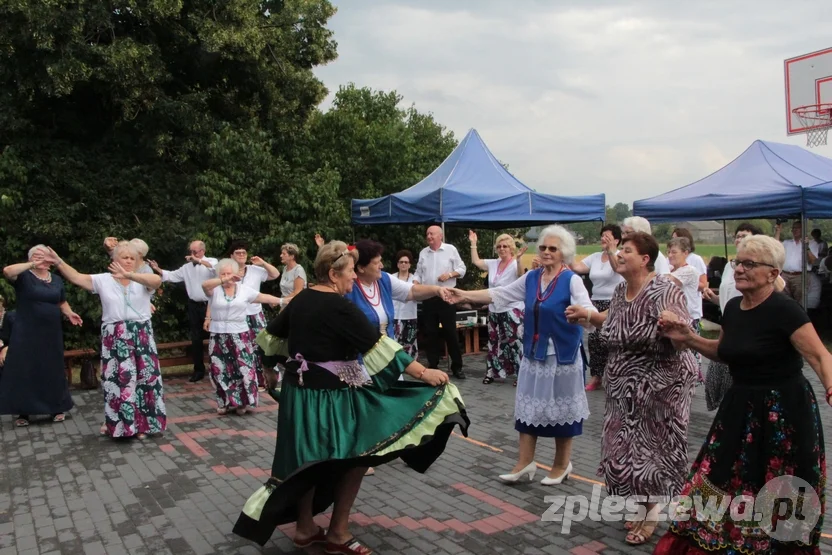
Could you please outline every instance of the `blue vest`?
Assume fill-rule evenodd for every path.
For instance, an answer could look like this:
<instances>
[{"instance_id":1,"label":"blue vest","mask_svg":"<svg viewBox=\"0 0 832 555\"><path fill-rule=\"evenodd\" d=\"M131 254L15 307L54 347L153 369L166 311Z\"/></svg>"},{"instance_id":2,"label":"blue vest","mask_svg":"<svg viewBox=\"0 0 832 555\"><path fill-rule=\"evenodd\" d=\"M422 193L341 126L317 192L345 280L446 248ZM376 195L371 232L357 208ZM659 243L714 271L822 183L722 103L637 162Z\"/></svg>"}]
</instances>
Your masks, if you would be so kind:
<instances>
[{"instance_id":1,"label":"blue vest","mask_svg":"<svg viewBox=\"0 0 832 555\"><path fill-rule=\"evenodd\" d=\"M384 310L387 315L387 320L386 335L392 339L395 339L394 326L394 308L392 294L391 277L386 273L382 271L381 278L377 281L377 285L380 289L381 302ZM380 325L378 315L374 307L370 305L360 289L362 286L357 279L351 292L344 296L358 306L376 328L379 329Z\"/></svg>"},{"instance_id":2,"label":"blue vest","mask_svg":"<svg viewBox=\"0 0 832 555\"><path fill-rule=\"evenodd\" d=\"M532 360L545 361L550 339L554 342L558 364L574 364L581 346L582 330L580 326L568 323L565 314L566 308L571 304L570 283L574 273L567 269L561 273L550 296L544 301L538 304L537 297L539 291L542 269L535 269L526 274L526 290L524 324L524 356Z\"/></svg>"}]
</instances>

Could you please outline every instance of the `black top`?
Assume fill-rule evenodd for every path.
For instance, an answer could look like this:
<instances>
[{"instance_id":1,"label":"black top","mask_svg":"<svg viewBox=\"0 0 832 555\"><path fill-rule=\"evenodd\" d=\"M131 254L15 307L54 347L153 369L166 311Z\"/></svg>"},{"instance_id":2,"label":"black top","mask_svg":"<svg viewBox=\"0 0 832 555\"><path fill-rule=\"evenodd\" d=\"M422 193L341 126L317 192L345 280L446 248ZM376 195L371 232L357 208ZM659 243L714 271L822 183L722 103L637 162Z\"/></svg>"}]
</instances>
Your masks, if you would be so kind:
<instances>
[{"instance_id":1,"label":"black top","mask_svg":"<svg viewBox=\"0 0 832 555\"><path fill-rule=\"evenodd\" d=\"M267 325L267 331L274 336L288 338L288 350L292 357L299 353L309 362L323 362L345 360L355 360L359 353L366 353L377 343L381 336L379 330L371 324L369 320L356 305L338 294L306 289L299 293L275 319Z\"/></svg>"},{"instance_id":2,"label":"black top","mask_svg":"<svg viewBox=\"0 0 832 555\"><path fill-rule=\"evenodd\" d=\"M728 302L725 308L722 325L723 337L718 349L719 358L728 364L733 379L751 384L791 377L802 372L803 358L791 343L790 338L795 331L811 321L804 310L795 300L781 293L775 292L758 306L749 310L741 310L740 303L743 297L736 297Z\"/></svg>"},{"instance_id":3,"label":"black top","mask_svg":"<svg viewBox=\"0 0 832 555\"><path fill-rule=\"evenodd\" d=\"M0 324L0 349L8 346L10 342L15 320L15 311L6 311Z\"/></svg>"}]
</instances>

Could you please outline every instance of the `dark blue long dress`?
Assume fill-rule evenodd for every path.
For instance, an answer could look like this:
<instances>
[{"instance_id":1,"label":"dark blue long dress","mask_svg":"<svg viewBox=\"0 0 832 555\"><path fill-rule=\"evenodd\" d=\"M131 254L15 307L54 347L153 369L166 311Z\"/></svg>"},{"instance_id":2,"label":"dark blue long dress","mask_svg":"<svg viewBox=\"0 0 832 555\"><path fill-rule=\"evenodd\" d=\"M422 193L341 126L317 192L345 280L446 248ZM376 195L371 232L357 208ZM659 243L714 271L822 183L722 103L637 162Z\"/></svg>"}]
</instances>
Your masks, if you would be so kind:
<instances>
[{"instance_id":1,"label":"dark blue long dress","mask_svg":"<svg viewBox=\"0 0 832 555\"><path fill-rule=\"evenodd\" d=\"M14 283L17 299L15 324L0 382L0 414L23 415L52 415L69 411L73 405L64 371L62 317L59 307L65 300L64 282L58 274L52 274L50 283L43 282L29 271L19 274Z\"/></svg>"}]
</instances>

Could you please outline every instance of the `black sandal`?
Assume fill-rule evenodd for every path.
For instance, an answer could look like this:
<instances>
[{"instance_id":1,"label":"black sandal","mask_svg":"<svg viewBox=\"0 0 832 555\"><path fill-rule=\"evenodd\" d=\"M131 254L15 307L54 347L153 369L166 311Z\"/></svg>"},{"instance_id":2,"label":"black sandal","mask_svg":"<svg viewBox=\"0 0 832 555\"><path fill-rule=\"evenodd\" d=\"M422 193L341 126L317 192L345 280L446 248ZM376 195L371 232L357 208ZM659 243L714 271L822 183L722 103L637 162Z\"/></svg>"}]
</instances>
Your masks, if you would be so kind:
<instances>
[{"instance_id":1,"label":"black sandal","mask_svg":"<svg viewBox=\"0 0 832 555\"><path fill-rule=\"evenodd\" d=\"M483 379L482 383L488 385L486 384L490 384L494 382L494 378L492 377L487 376Z\"/></svg>"}]
</instances>

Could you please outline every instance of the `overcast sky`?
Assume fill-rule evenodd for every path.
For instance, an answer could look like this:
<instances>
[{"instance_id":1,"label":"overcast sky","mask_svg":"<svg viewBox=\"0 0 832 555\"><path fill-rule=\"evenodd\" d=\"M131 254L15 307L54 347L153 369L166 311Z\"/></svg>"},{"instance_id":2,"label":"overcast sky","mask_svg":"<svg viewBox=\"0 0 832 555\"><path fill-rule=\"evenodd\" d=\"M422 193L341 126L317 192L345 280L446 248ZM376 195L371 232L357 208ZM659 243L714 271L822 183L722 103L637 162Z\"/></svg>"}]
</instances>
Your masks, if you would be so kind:
<instances>
[{"instance_id":1,"label":"overcast sky","mask_svg":"<svg viewBox=\"0 0 832 555\"><path fill-rule=\"evenodd\" d=\"M540 192L566 194L606 193L608 204L631 201L665 192L703 177L737 156L756 139L805 145L805 136L786 136L783 60L832 46L832 3L827 0L699 0L695 2L588 0L561 1L501 0L335 0L339 13L329 22L338 43L338 60L315 71L333 93L349 82L386 91L396 89L404 98L402 105L431 113L460 140L471 127L476 128L490 149L519 179ZM815 151L832 157L832 145Z\"/></svg>"}]
</instances>

